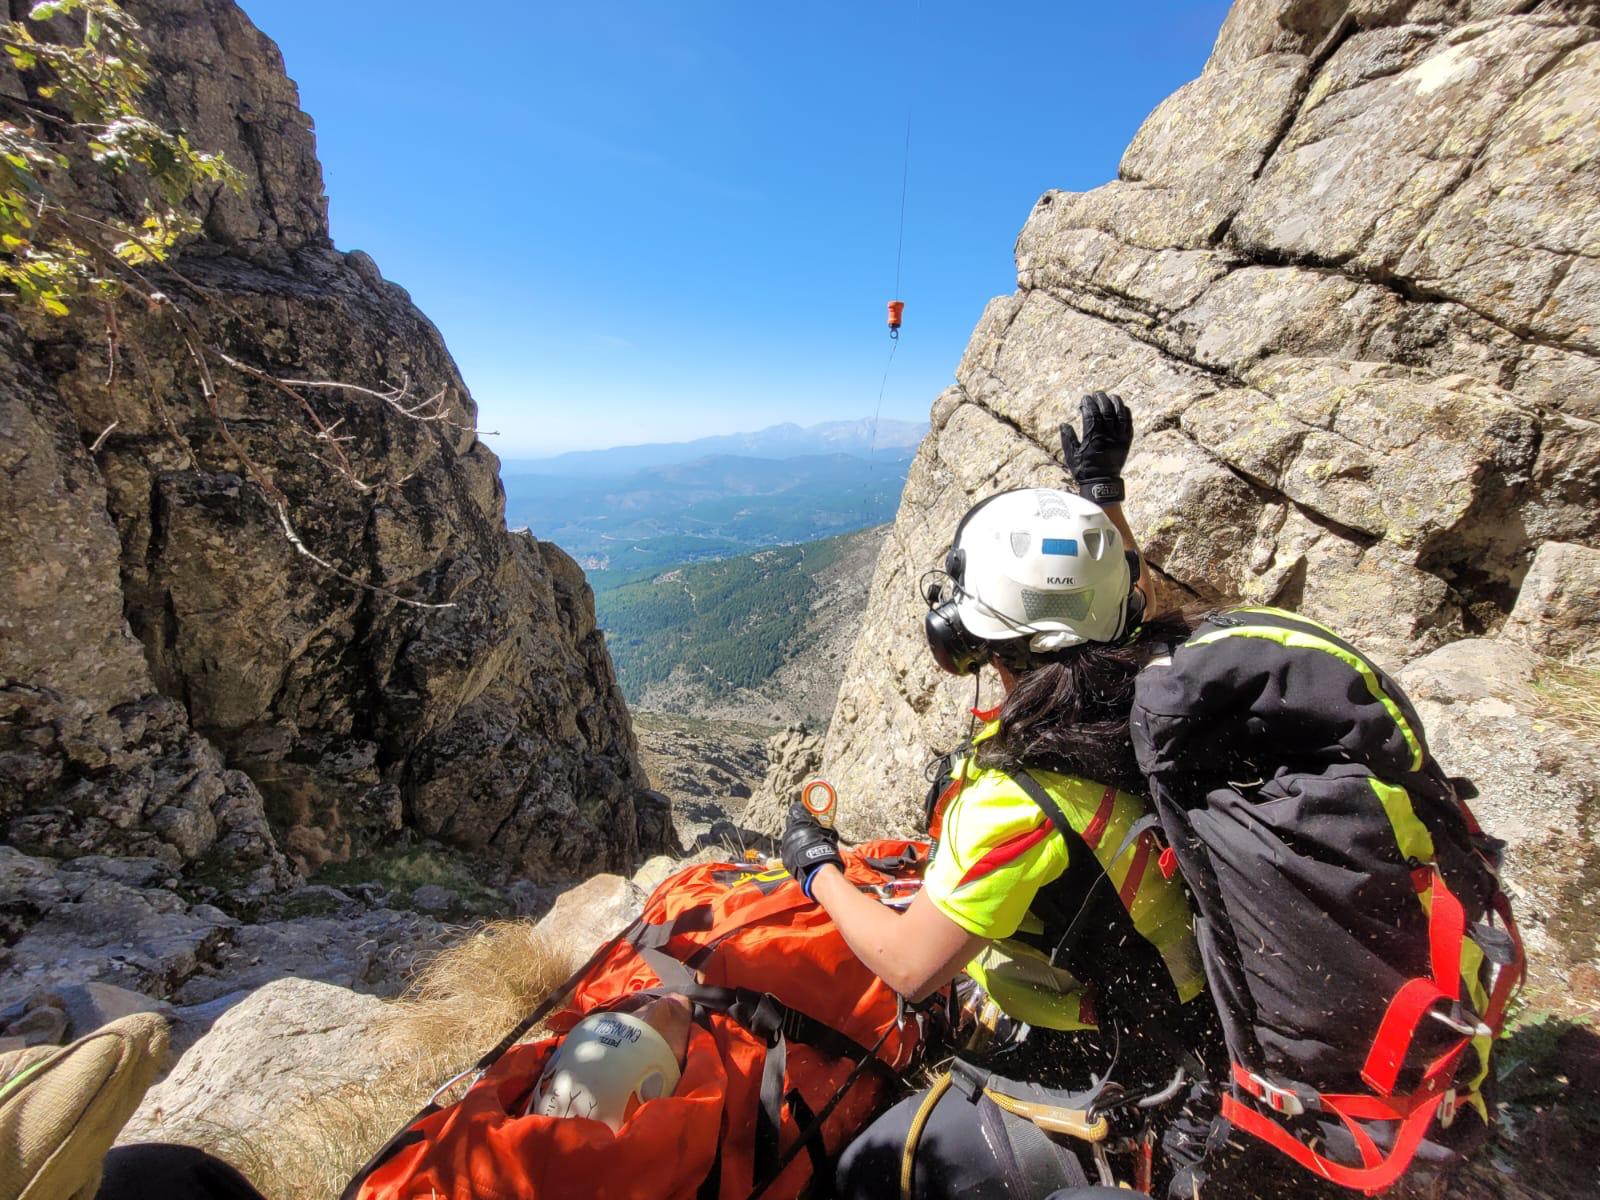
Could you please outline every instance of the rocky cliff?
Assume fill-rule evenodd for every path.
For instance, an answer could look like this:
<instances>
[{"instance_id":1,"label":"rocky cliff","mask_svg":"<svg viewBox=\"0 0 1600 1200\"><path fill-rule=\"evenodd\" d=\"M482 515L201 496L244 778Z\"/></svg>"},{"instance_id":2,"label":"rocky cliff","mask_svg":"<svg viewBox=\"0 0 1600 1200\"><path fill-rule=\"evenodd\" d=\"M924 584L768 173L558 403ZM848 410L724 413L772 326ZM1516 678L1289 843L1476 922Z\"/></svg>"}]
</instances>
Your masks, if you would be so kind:
<instances>
[{"instance_id":1,"label":"rocky cliff","mask_svg":"<svg viewBox=\"0 0 1600 1200\"><path fill-rule=\"evenodd\" d=\"M941 678L922 645L917 578L939 562L958 517L976 498L1002 488L1063 481L1056 430L1088 390L1118 390L1135 407L1139 434L1128 469L1130 517L1171 599L1272 601L1335 625L1396 667L1463 638L1494 638L1506 623L1536 552L1549 543L1584 553L1600 536L1600 11L1594 3L1410 0L1237 0L1202 75L1159 105L1127 148L1116 180L1087 193L1048 192L1037 201L1017 242L1018 291L989 303L948 390L938 398L873 582L869 611L828 730L824 769L840 786L844 831L855 836L913 824L929 747L951 745L964 727L972 686ZM1591 827L1597 803L1593 768L1552 795L1537 821L1501 800L1541 771L1530 750L1483 802L1490 823L1523 841L1525 864L1554 848L1551 830ZM1593 902L1583 849L1548 893L1554 907ZM1583 639L1572 610L1533 635ZM1593 929L1563 946L1570 962L1593 958ZM1537 705L1498 732L1515 740Z\"/></svg>"},{"instance_id":2,"label":"rocky cliff","mask_svg":"<svg viewBox=\"0 0 1600 1200\"><path fill-rule=\"evenodd\" d=\"M8 584L0 619L0 833L8 844L37 855L141 854L268 891L285 880L287 862L306 869L368 849L406 828L467 849L540 882L624 867L671 836L665 810L648 792L582 571L556 547L506 532L497 461L473 431L476 409L437 331L366 254L333 249L312 130L276 48L230 0L129 0L154 49L153 110L206 149L223 151L245 179L242 192L199 197L205 230L162 281L196 322L207 352L197 365L164 309L124 314L112 330L99 312L56 322L21 314L0 326L1 570ZM259 476L279 489L307 554L293 544ZM271 379L305 380L305 406ZM25 82L1 71L0 88L21 95ZM214 380L215 414L205 401L202 375Z\"/></svg>"}]
</instances>

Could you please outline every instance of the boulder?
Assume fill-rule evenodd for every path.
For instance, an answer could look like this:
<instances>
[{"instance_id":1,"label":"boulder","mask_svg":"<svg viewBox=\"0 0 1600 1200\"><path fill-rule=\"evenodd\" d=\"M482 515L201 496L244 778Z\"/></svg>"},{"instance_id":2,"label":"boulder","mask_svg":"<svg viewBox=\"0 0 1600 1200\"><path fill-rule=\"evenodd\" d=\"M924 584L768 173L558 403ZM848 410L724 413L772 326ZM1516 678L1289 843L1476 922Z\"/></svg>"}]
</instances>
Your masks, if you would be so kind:
<instances>
[{"instance_id":1,"label":"boulder","mask_svg":"<svg viewBox=\"0 0 1600 1200\"><path fill-rule=\"evenodd\" d=\"M1557 657L1594 658L1600 655L1600 548L1547 541L1537 550L1504 629L1504 637L1522 642L1540 653Z\"/></svg>"},{"instance_id":2,"label":"boulder","mask_svg":"<svg viewBox=\"0 0 1600 1200\"><path fill-rule=\"evenodd\" d=\"M618 933L642 912L644 893L629 880L618 875L600 874L558 895L553 907L537 924L536 931L539 939L555 954L565 957L564 973L575 970L603 943Z\"/></svg>"},{"instance_id":3,"label":"boulder","mask_svg":"<svg viewBox=\"0 0 1600 1200\"><path fill-rule=\"evenodd\" d=\"M1448 773L1471 778L1481 795L1470 804L1487 831L1507 842L1505 876L1528 947L1531 978L1546 999L1567 1000L1579 1008L1600 1003L1600 976L1592 970L1600 955L1600 779L1600 730L1558 719L1539 690L1539 670L1545 661L1522 645L1506 640L1470 639L1450 644L1406 666L1397 677L1417 707L1431 750Z\"/></svg>"},{"instance_id":4,"label":"boulder","mask_svg":"<svg viewBox=\"0 0 1600 1200\"><path fill-rule=\"evenodd\" d=\"M634 874L631 881L635 889L647 897L667 878L679 870L684 865L681 860L665 855L659 855L651 858Z\"/></svg>"},{"instance_id":5,"label":"boulder","mask_svg":"<svg viewBox=\"0 0 1600 1200\"><path fill-rule=\"evenodd\" d=\"M120 1135L118 1144L151 1141L217 1144L219 1135L249 1138L271 1128L280 1115L331 1089L378 1079L390 1066L388 1042L380 1033L381 1001L326 983L289 978L262 987L221 1015L205 1036L188 1048L166 1079L151 1089Z\"/></svg>"},{"instance_id":6,"label":"boulder","mask_svg":"<svg viewBox=\"0 0 1600 1200\"><path fill-rule=\"evenodd\" d=\"M452 889L432 884L425 884L415 889L411 895L411 902L414 907L425 913L442 915L447 913L460 903L460 895Z\"/></svg>"}]
</instances>

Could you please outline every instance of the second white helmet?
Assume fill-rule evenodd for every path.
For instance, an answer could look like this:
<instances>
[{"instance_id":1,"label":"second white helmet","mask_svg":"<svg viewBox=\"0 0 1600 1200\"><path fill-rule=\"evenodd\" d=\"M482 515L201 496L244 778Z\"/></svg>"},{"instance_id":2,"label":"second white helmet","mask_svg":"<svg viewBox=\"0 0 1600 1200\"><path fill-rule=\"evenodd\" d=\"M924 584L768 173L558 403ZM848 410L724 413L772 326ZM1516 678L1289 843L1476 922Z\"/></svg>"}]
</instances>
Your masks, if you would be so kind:
<instances>
[{"instance_id":1,"label":"second white helmet","mask_svg":"<svg viewBox=\"0 0 1600 1200\"><path fill-rule=\"evenodd\" d=\"M664 1037L646 1022L630 1014L606 1012L589 1015L572 1028L547 1063L530 1099L528 1114L558 1117L584 1117L601 1121L615 1133L642 1103L672 1094L682 1074L677 1058Z\"/></svg>"}]
</instances>

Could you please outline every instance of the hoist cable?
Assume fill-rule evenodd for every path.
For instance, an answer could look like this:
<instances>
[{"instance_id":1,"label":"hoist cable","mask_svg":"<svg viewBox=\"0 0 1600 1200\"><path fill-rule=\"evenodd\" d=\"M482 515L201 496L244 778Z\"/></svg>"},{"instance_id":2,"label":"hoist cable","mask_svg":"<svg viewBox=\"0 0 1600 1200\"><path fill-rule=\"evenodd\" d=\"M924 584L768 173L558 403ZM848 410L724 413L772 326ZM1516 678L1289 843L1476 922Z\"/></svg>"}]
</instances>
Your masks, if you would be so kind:
<instances>
[{"instance_id":1,"label":"hoist cable","mask_svg":"<svg viewBox=\"0 0 1600 1200\"><path fill-rule=\"evenodd\" d=\"M909 150L911 137L912 115L912 108L908 97L907 103L905 136L903 154L902 180L897 241L897 250L894 297L898 298L900 294L903 254L903 250L909 167Z\"/></svg>"},{"instance_id":2,"label":"hoist cable","mask_svg":"<svg viewBox=\"0 0 1600 1200\"><path fill-rule=\"evenodd\" d=\"M908 79L906 91L906 113L902 160L902 176L897 231L895 282L892 297L898 301L902 280L903 253L909 174L909 156L911 139L913 108L911 100L911 85L914 81ZM892 330L890 348L880 383L869 439L869 476L875 452L877 434L888 377L899 342L899 329ZM920 15L921 2L917 2L913 24ZM864 503L870 495L870 486L867 495L863 497Z\"/></svg>"}]
</instances>

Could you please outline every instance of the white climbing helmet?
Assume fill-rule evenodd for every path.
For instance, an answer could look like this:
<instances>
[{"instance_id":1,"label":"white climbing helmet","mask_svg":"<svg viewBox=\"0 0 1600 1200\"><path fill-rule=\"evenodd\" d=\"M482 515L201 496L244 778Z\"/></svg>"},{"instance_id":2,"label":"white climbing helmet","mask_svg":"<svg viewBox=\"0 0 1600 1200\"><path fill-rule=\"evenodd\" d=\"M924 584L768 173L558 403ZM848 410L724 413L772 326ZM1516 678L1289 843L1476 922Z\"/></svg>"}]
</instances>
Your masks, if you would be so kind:
<instances>
[{"instance_id":1,"label":"white climbing helmet","mask_svg":"<svg viewBox=\"0 0 1600 1200\"><path fill-rule=\"evenodd\" d=\"M608 1013L592 1014L575 1025L549 1060L533 1092L528 1109L530 1115L589 1118L603 1122L615 1133L644 1102L672 1094L682 1074L676 1057L665 1038L644 1021L630 1014Z\"/></svg>"},{"instance_id":2,"label":"white climbing helmet","mask_svg":"<svg viewBox=\"0 0 1600 1200\"><path fill-rule=\"evenodd\" d=\"M1128 631L1132 578L1121 535L1099 506L1071 492L1043 487L1000 492L971 508L959 525L945 566L955 586L956 612L967 633L989 641L1029 637L1029 649L1044 653L1089 641L1112 643Z\"/></svg>"}]
</instances>

